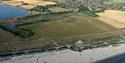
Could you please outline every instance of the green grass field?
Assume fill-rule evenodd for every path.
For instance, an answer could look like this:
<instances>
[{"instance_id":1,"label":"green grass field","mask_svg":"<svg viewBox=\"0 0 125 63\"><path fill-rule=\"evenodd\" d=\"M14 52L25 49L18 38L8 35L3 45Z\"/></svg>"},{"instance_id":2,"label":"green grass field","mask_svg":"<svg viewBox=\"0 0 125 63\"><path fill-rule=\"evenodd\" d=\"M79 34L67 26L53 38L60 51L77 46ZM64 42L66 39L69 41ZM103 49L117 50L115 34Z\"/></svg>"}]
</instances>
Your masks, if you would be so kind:
<instances>
[{"instance_id":1,"label":"green grass field","mask_svg":"<svg viewBox=\"0 0 125 63\"><path fill-rule=\"evenodd\" d=\"M4 30L0 28L0 42L4 42L9 41L16 40L16 37L11 33Z\"/></svg>"},{"instance_id":2,"label":"green grass field","mask_svg":"<svg viewBox=\"0 0 125 63\"><path fill-rule=\"evenodd\" d=\"M112 2L116 3L125 2L125 0L109 0Z\"/></svg>"},{"instance_id":3,"label":"green grass field","mask_svg":"<svg viewBox=\"0 0 125 63\"><path fill-rule=\"evenodd\" d=\"M109 0L106 2L115 3L125 3L125 0Z\"/></svg>"},{"instance_id":4,"label":"green grass field","mask_svg":"<svg viewBox=\"0 0 125 63\"><path fill-rule=\"evenodd\" d=\"M47 22L43 22L35 24L30 25L26 25L24 26L23 27L31 30L36 33L39 37L46 37L44 38L50 37L54 38L55 37L62 37L71 36L75 36L85 34L95 33L109 31L116 29L114 27L110 26L109 25L104 23L100 21L95 18L91 17L79 16L73 16L71 17L65 18L61 20L51 20Z\"/></svg>"},{"instance_id":5,"label":"green grass field","mask_svg":"<svg viewBox=\"0 0 125 63\"><path fill-rule=\"evenodd\" d=\"M18 38L11 33L4 30L0 28L0 52L6 51L11 49L15 49L13 48L17 46L17 48L19 44L17 45L18 44L14 45L14 44L19 42L19 38ZM21 45L21 44L20 43L20 45Z\"/></svg>"},{"instance_id":6,"label":"green grass field","mask_svg":"<svg viewBox=\"0 0 125 63\"><path fill-rule=\"evenodd\" d=\"M15 36L11 33L4 30L0 28L0 53L5 52L10 52L10 50L21 49L27 48L31 49L29 48L34 48L43 47L49 43L50 43L50 38L56 40L60 43L61 43L61 45L68 41L69 41L69 39L72 41L80 39L79 38L77 39L78 35L79 36L83 39L85 39L79 35L83 35L83 36L88 34L90 35L94 33L96 33L110 31L117 29L109 25L102 22L103 21L98 20L94 17L82 16L71 16L69 17L62 19L51 20L49 21L43 22L27 25L21 26L21 27L32 30L35 34L34 36L26 39L21 39L20 37L16 36ZM56 38L61 38L62 42L61 42L57 40L61 40ZM58 16L59 15L55 16L58 17ZM52 44L51 46L53 46ZM96 39L96 36L95 37Z\"/></svg>"},{"instance_id":7,"label":"green grass field","mask_svg":"<svg viewBox=\"0 0 125 63\"><path fill-rule=\"evenodd\" d=\"M90 35L98 33L112 31L118 29L114 27L99 20L95 17L89 17L92 16L97 16L93 13L89 12L81 12L79 13L66 13L66 16L64 12L64 14L50 14L42 15L38 14L37 17L36 16L37 15L30 17L26 18L22 21L30 22L35 21L33 22L37 21L37 18L41 18L39 19L44 18L42 19L47 18L47 20L43 22L44 21L41 21L38 23L31 24L19 26L32 31L36 34L34 36L27 38L25 38L25 39L18 36L16 36L10 32L8 32L0 28L0 53L2 52L6 52L6 51L10 52L10 50L13 51L16 49L23 49L27 48L27 49L43 47L46 45L51 44L50 41L50 40L54 40L62 44L64 44L66 42L70 42L70 41L86 39L86 36L84 39L84 35ZM111 1L115 3L120 2L125 2L124 0L113 0ZM96 39L97 37L94 35L95 36L91 37ZM100 34L98 37L103 36L105 36ZM87 36L87 38L91 38L90 36ZM51 46L53 46L52 44ZM53 19L50 19L51 18ZM48 20L50 21L47 21ZM60 39L57 39L58 38Z\"/></svg>"}]
</instances>

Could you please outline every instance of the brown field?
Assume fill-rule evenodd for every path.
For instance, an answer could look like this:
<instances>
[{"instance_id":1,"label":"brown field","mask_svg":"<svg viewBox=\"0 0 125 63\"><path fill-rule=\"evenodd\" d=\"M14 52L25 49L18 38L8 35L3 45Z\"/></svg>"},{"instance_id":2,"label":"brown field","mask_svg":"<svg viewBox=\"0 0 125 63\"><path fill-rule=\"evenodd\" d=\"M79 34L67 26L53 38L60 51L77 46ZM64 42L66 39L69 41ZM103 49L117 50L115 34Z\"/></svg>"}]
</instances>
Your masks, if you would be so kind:
<instances>
[{"instance_id":1,"label":"brown field","mask_svg":"<svg viewBox=\"0 0 125 63\"><path fill-rule=\"evenodd\" d=\"M14 1L19 1L19 2L23 1L24 2L32 5L36 5L43 6L57 4L54 2L48 1L44 1L32 0L16 0Z\"/></svg>"},{"instance_id":2,"label":"brown field","mask_svg":"<svg viewBox=\"0 0 125 63\"><path fill-rule=\"evenodd\" d=\"M15 6L22 5L22 3L18 1L2 1L1 3L11 6Z\"/></svg>"},{"instance_id":3,"label":"brown field","mask_svg":"<svg viewBox=\"0 0 125 63\"><path fill-rule=\"evenodd\" d=\"M33 7L38 7L34 5L22 5L18 7L23 8L29 10L35 8Z\"/></svg>"},{"instance_id":4,"label":"brown field","mask_svg":"<svg viewBox=\"0 0 125 63\"><path fill-rule=\"evenodd\" d=\"M101 13L96 13L99 15L98 19L102 20L104 22L113 26L117 28L125 28L125 12L124 11L110 10L105 10L105 12Z\"/></svg>"},{"instance_id":5,"label":"brown field","mask_svg":"<svg viewBox=\"0 0 125 63\"><path fill-rule=\"evenodd\" d=\"M54 7L47 9L51 11L52 12L56 12L54 13L58 12L62 12L69 11L69 9L61 8L57 7Z\"/></svg>"},{"instance_id":6,"label":"brown field","mask_svg":"<svg viewBox=\"0 0 125 63\"><path fill-rule=\"evenodd\" d=\"M32 16L40 14L40 13L35 11L31 11L31 13L27 16Z\"/></svg>"},{"instance_id":7,"label":"brown field","mask_svg":"<svg viewBox=\"0 0 125 63\"><path fill-rule=\"evenodd\" d=\"M4 1L0 2L6 5L12 6L16 7L14 6L18 6L25 9L31 9L37 6L43 6L57 4L54 2L49 1L45 1L31 0L12 0L8 1ZM27 5L23 5L23 3L20 3L23 1L25 3L29 4Z\"/></svg>"}]
</instances>

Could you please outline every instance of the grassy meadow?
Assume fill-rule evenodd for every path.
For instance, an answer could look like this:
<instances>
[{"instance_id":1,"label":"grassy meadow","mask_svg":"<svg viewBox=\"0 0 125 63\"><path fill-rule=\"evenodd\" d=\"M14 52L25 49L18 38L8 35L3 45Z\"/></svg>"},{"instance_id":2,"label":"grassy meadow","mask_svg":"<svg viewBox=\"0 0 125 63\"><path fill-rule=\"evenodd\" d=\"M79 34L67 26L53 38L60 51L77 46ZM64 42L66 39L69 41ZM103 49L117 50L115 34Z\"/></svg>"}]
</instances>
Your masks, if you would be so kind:
<instances>
[{"instance_id":1,"label":"grassy meadow","mask_svg":"<svg viewBox=\"0 0 125 63\"><path fill-rule=\"evenodd\" d=\"M68 42L71 44L75 41L73 40L86 39L86 38L83 38L83 36L94 34L102 32L106 32L115 30L118 29L105 23L101 21L94 17L85 16L71 15L73 16L68 16L64 18L60 19L53 19L47 20L49 21L42 22L31 24L21 26L19 26L24 28L27 29L32 30L35 34L34 36L24 39L20 37L16 36L13 36L15 35L11 33L4 30L0 28L0 53L4 52L8 52L13 51L16 49L25 49L25 48L29 49L34 48L45 47L45 45L50 44L50 40L52 39L53 40L59 41L57 42L61 44L61 45L67 42ZM97 36L93 35L95 36L90 37L88 36L87 38L95 38L95 40ZM56 15L54 16L53 17L53 18L56 17L56 18L58 17L60 18L60 16ZM34 21L38 19L36 18L34 18L36 19L31 21ZM50 47L52 46L54 45L50 45ZM73 41L72 43L69 42ZM51 15L50 18L52 18ZM99 35L98 35L99 37L101 36ZM102 37L104 36L102 35L101 35ZM63 16L65 15L60 15ZM37 17L40 18L42 17ZM61 39L62 41L59 40ZM57 39L58 38L60 39Z\"/></svg>"},{"instance_id":2,"label":"grassy meadow","mask_svg":"<svg viewBox=\"0 0 125 63\"><path fill-rule=\"evenodd\" d=\"M55 20L51 20L46 22L36 23L38 24L27 25L23 26L23 27L31 30L37 34L37 36L42 37L46 37L44 38L50 37L54 38L55 37L62 37L71 36L75 36L85 34L89 34L101 32L110 31L115 29L115 28L109 25L102 22L95 18L86 16L70 16L72 17L63 18L65 19Z\"/></svg>"},{"instance_id":3,"label":"grassy meadow","mask_svg":"<svg viewBox=\"0 0 125 63\"><path fill-rule=\"evenodd\" d=\"M118 3L125 2L125 0L108 0L114 3Z\"/></svg>"}]
</instances>

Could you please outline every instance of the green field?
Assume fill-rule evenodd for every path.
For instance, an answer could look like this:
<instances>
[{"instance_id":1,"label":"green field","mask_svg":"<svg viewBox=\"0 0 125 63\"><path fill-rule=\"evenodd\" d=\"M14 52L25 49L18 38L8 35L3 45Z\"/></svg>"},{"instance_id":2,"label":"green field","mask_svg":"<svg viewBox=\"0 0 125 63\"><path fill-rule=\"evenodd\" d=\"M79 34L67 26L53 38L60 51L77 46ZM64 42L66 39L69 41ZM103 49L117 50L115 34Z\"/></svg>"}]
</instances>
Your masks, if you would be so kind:
<instances>
[{"instance_id":1,"label":"green field","mask_svg":"<svg viewBox=\"0 0 125 63\"><path fill-rule=\"evenodd\" d=\"M109 31L114 30L115 28L98 20L96 18L85 16L73 16L59 20L51 20L47 22L43 22L35 24L29 25L27 25L23 26L23 27L31 30L37 34L37 36L46 38L49 37L53 37L51 38L58 37L62 37L71 36L75 36L85 34L95 33Z\"/></svg>"},{"instance_id":2,"label":"green field","mask_svg":"<svg viewBox=\"0 0 125 63\"><path fill-rule=\"evenodd\" d=\"M9 41L16 40L16 37L11 33L4 30L0 28L0 42L4 42ZM7 39L7 40L6 41L6 39Z\"/></svg>"},{"instance_id":3,"label":"green field","mask_svg":"<svg viewBox=\"0 0 125 63\"><path fill-rule=\"evenodd\" d=\"M13 44L14 46L15 42L18 43L19 39L20 38L18 38L9 32L6 31L0 28L0 53L2 51L6 51L11 49L15 47L12 47ZM16 45L15 44L15 46L16 46Z\"/></svg>"},{"instance_id":4,"label":"green field","mask_svg":"<svg viewBox=\"0 0 125 63\"><path fill-rule=\"evenodd\" d=\"M125 0L106 0L106 3L111 3L109 4L118 3L125 3Z\"/></svg>"},{"instance_id":5,"label":"green field","mask_svg":"<svg viewBox=\"0 0 125 63\"><path fill-rule=\"evenodd\" d=\"M62 44L61 45L70 40L72 41L77 40L78 40L77 37L81 37L81 39L85 39L84 38L79 35L91 35L91 34L103 32L116 30L117 29L113 27L107 24L106 24L94 17L82 16L71 16L66 18L61 19L51 20L44 22L37 23L28 25L20 26L22 27L33 31L35 34L34 36L26 39L20 38L22 37L15 36L11 33L4 30L0 28L0 53L3 52L7 52L7 51L9 52L16 49L34 48L43 47L49 43L51 42L48 40L52 39L56 40L60 43ZM56 38L61 38L62 42L60 42L60 41L61 40ZM59 17L58 15L54 17ZM96 38L96 36L93 37ZM101 36L103 36L102 34ZM53 46L52 44L51 46Z\"/></svg>"},{"instance_id":6,"label":"green field","mask_svg":"<svg viewBox=\"0 0 125 63\"><path fill-rule=\"evenodd\" d=\"M125 2L125 0L109 0L114 3L118 3Z\"/></svg>"},{"instance_id":7,"label":"green field","mask_svg":"<svg viewBox=\"0 0 125 63\"><path fill-rule=\"evenodd\" d=\"M113 37L109 34L112 34L112 33L107 34L107 32L111 32L115 30L115 31L119 29L117 28L112 26L107 23L104 23L104 22L97 19L97 14L96 16L95 12L91 12L88 10L83 11L83 10L77 13L76 12L72 13L71 12L65 13L59 13L43 14L34 15L29 17L26 17L15 24L17 24L17 28L18 29L15 29L19 31L17 32L22 32L22 33L23 36L28 35L28 34L29 30L31 33L32 31L35 35L29 37L29 36L25 38L24 37L16 36L12 33L1 28L0 29L0 53L7 52L9 52L17 50L17 49L22 50L27 49L47 47L49 44L49 46L53 46L53 44L51 44L51 40L52 40L56 41L59 45L72 44L77 41L80 40L85 40L102 38ZM125 2L125 0L109 0L111 1L106 1L109 2L114 3ZM50 9L57 12L59 12L66 9L59 8ZM27 32L27 34L23 32L19 30L20 28L26 30L22 30L25 32ZM30 36L32 34L30 33L29 33ZM117 34L118 33L113 33L113 34ZM57 11L54 10L59 10ZM61 0L63 1L65 0Z\"/></svg>"}]
</instances>

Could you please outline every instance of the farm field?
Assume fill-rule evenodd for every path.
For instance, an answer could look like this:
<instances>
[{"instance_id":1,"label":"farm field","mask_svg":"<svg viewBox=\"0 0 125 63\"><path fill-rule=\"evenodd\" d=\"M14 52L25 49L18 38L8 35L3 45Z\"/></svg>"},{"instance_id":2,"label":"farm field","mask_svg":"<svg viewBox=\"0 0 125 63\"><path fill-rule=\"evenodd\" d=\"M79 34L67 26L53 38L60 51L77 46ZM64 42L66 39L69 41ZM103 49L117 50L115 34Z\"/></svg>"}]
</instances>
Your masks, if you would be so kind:
<instances>
[{"instance_id":1,"label":"farm field","mask_svg":"<svg viewBox=\"0 0 125 63\"><path fill-rule=\"evenodd\" d=\"M99 13L97 13L100 17L97 18L104 22L113 26L117 28L125 28L125 12L124 11L110 10L105 10L105 12Z\"/></svg>"},{"instance_id":2,"label":"farm field","mask_svg":"<svg viewBox=\"0 0 125 63\"><path fill-rule=\"evenodd\" d=\"M48 8L49 11L54 13L63 12L70 11L70 9L61 8L57 7L51 7L53 8Z\"/></svg>"}]
</instances>

